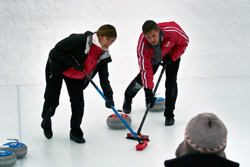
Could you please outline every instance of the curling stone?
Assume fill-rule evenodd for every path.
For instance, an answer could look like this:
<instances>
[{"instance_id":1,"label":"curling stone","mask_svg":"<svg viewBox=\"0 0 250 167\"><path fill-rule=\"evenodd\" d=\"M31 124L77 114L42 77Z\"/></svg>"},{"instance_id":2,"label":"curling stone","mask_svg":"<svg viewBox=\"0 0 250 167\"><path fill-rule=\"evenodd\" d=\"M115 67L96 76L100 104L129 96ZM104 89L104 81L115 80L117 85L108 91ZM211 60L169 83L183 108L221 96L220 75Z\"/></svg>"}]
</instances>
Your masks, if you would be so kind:
<instances>
[{"instance_id":1,"label":"curling stone","mask_svg":"<svg viewBox=\"0 0 250 167\"><path fill-rule=\"evenodd\" d=\"M124 124L119 118L116 114L113 114L108 117L106 122L107 122L108 127L112 128L113 129L124 129L127 127ZM130 126L132 122L131 117L126 114L120 114L122 118L126 121L126 123Z\"/></svg>"},{"instance_id":2,"label":"curling stone","mask_svg":"<svg viewBox=\"0 0 250 167\"><path fill-rule=\"evenodd\" d=\"M1 150L0 148L0 167L9 167L15 164L17 160L17 157L15 153L11 151L7 150Z\"/></svg>"},{"instance_id":3,"label":"curling stone","mask_svg":"<svg viewBox=\"0 0 250 167\"><path fill-rule=\"evenodd\" d=\"M161 111L165 110L165 99L161 97L156 97L155 104L151 109L150 107L150 111Z\"/></svg>"},{"instance_id":4,"label":"curling stone","mask_svg":"<svg viewBox=\"0 0 250 167\"><path fill-rule=\"evenodd\" d=\"M7 139L10 140L14 140L17 142L10 142L3 145L4 149L7 150L11 151L15 153L17 157L17 159L23 158L27 153L27 146L24 144L18 141L18 139Z\"/></svg>"}]
</instances>

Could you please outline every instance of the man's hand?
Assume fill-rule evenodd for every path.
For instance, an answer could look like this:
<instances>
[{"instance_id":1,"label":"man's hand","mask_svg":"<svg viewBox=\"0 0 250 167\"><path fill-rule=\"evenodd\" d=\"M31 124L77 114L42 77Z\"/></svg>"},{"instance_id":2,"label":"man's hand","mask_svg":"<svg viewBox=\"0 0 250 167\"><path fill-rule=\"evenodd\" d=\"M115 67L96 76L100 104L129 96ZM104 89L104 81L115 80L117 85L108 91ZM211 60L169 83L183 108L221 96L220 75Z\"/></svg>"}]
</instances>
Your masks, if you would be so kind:
<instances>
[{"instance_id":1,"label":"man's hand","mask_svg":"<svg viewBox=\"0 0 250 167\"><path fill-rule=\"evenodd\" d=\"M170 54L169 54L165 56L163 60L163 63L167 68L173 61L171 57Z\"/></svg>"},{"instance_id":2,"label":"man's hand","mask_svg":"<svg viewBox=\"0 0 250 167\"><path fill-rule=\"evenodd\" d=\"M150 108L152 108L153 107L155 103L155 99L152 89L144 88L146 100L146 105L148 106L150 103Z\"/></svg>"}]
</instances>

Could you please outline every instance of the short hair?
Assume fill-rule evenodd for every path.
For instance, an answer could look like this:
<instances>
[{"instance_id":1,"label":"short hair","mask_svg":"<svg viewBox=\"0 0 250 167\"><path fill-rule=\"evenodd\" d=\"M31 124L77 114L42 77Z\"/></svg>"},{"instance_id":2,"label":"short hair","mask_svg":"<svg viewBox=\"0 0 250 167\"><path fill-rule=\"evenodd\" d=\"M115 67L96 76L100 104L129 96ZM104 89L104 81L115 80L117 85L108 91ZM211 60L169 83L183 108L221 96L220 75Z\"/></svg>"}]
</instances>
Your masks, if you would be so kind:
<instances>
[{"instance_id":1,"label":"short hair","mask_svg":"<svg viewBox=\"0 0 250 167\"><path fill-rule=\"evenodd\" d=\"M143 24L142 29L143 33L146 34L148 32L152 31L153 29L157 31L158 30L158 26L157 26L156 22L155 22L152 20L148 20Z\"/></svg>"},{"instance_id":2,"label":"short hair","mask_svg":"<svg viewBox=\"0 0 250 167\"><path fill-rule=\"evenodd\" d=\"M98 36L104 36L110 38L117 38L117 33L115 27L109 24L104 24L106 25L103 25L98 29L96 33L97 33Z\"/></svg>"}]
</instances>

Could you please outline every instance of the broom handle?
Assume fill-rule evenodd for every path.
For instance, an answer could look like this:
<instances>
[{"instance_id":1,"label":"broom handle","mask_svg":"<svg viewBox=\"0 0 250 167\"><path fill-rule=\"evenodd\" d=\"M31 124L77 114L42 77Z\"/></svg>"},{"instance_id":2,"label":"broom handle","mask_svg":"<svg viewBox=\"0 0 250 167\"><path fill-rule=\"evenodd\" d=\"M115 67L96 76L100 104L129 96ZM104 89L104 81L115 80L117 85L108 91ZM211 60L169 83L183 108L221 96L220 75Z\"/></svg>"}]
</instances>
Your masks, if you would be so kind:
<instances>
[{"instance_id":1,"label":"broom handle","mask_svg":"<svg viewBox=\"0 0 250 167\"><path fill-rule=\"evenodd\" d=\"M138 137L136 134L127 123L118 112L111 104L111 108L123 123L127 128L133 135L135 138L136 139L138 140L139 144L143 144L143 141L139 138ZM106 98L104 94L102 92L98 87L89 76L83 69L82 71L87 79L91 82L91 83L96 89L106 102L107 102ZM73 55L71 55L71 56L79 66L80 66L80 65L76 59L75 59Z\"/></svg>"},{"instance_id":2,"label":"broom handle","mask_svg":"<svg viewBox=\"0 0 250 167\"><path fill-rule=\"evenodd\" d=\"M147 115L150 108L150 103L149 103L146 110L140 125L136 134L139 135L141 135L141 132L140 134L143 125L145 121ZM166 64L165 64L162 69L156 84L155 88L153 92L153 93L155 97L156 92L162 77L165 69L166 68Z\"/></svg>"}]
</instances>

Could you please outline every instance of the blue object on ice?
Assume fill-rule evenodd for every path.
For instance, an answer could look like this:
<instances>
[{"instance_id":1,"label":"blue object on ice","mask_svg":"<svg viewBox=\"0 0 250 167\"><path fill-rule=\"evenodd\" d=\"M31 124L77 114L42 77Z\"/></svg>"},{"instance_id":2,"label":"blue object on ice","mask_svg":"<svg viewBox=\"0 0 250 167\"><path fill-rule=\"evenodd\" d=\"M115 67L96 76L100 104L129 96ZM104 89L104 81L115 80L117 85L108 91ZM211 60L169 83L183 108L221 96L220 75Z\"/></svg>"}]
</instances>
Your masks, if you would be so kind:
<instances>
[{"instance_id":1,"label":"blue object on ice","mask_svg":"<svg viewBox=\"0 0 250 167\"><path fill-rule=\"evenodd\" d=\"M156 97L156 101L155 99L156 102L163 101L166 99L161 97Z\"/></svg>"},{"instance_id":2,"label":"blue object on ice","mask_svg":"<svg viewBox=\"0 0 250 167\"><path fill-rule=\"evenodd\" d=\"M13 152L8 150L0 150L0 157L8 156L13 154Z\"/></svg>"},{"instance_id":3,"label":"blue object on ice","mask_svg":"<svg viewBox=\"0 0 250 167\"><path fill-rule=\"evenodd\" d=\"M19 143L14 142L10 142L3 145L4 146L9 146L9 148L17 148L22 147L25 145L23 143L17 142Z\"/></svg>"}]
</instances>

